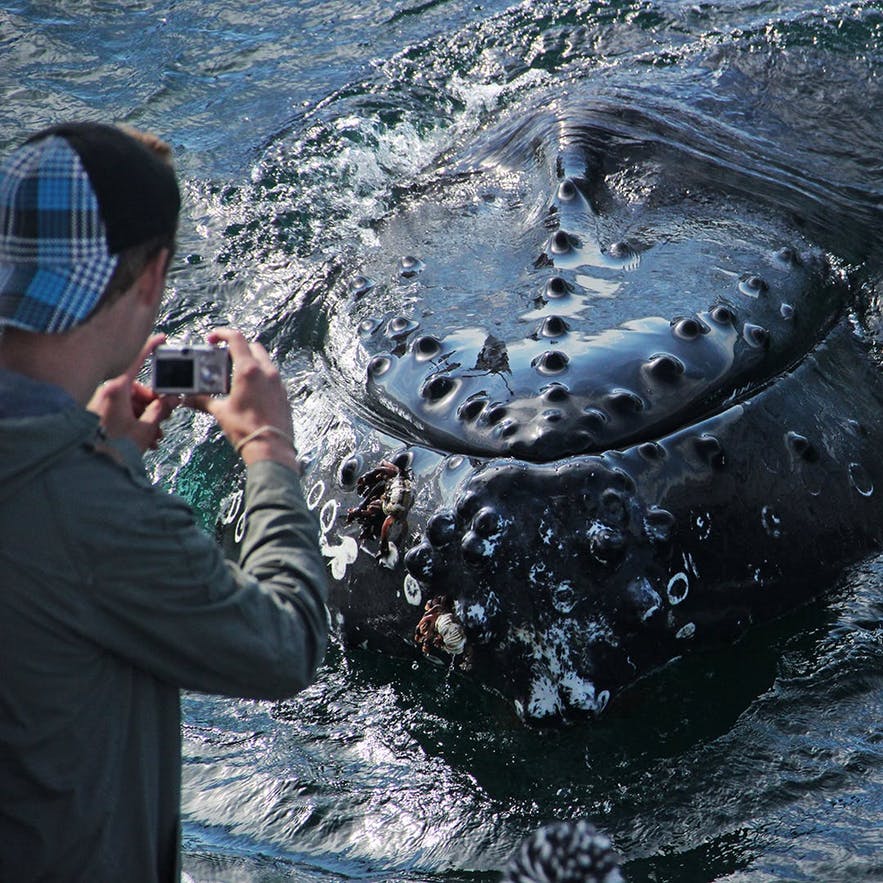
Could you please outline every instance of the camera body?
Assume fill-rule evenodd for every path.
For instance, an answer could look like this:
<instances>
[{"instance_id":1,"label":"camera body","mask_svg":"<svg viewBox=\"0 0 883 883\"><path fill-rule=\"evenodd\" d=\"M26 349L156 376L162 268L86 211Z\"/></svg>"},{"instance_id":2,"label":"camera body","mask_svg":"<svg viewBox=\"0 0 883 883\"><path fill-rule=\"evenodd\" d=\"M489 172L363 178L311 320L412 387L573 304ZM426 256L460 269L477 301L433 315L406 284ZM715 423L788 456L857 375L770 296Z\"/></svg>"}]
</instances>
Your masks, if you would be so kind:
<instances>
[{"instance_id":1,"label":"camera body","mask_svg":"<svg viewBox=\"0 0 883 883\"><path fill-rule=\"evenodd\" d=\"M151 386L157 394L180 394L184 395L207 394L224 394L229 393L232 365L227 347L204 344L187 344L179 345L165 344L157 347L153 354L151 370Z\"/></svg>"}]
</instances>

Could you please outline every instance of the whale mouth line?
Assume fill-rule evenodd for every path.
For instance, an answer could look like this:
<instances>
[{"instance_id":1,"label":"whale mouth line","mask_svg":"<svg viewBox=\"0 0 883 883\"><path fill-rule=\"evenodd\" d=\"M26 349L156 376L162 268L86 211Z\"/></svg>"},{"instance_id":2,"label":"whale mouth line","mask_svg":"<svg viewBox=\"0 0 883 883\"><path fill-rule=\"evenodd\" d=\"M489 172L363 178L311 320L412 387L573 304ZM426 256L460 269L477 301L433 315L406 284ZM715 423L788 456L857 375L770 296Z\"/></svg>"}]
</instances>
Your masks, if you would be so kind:
<instances>
[{"instance_id":1,"label":"whale mouth line","mask_svg":"<svg viewBox=\"0 0 883 883\"><path fill-rule=\"evenodd\" d=\"M745 405L800 366L825 340L841 315L833 310L821 318L813 336L804 330L800 338L773 350L770 329L752 322L736 323L734 310L719 304L711 310L674 320L650 317L574 341L568 354L563 348L548 350L528 359L539 348L531 338L503 347L505 369L461 367L480 363L481 353L460 344L464 334L452 334L456 346L444 348L444 357L418 362L412 357L423 338L418 338L404 354L377 356L368 368L368 403L353 402L376 428L408 444L430 448L442 454L488 459L506 456L540 465L580 455L597 455L639 446L652 458L652 447L671 434L692 429L734 407ZM538 363L560 369L536 381ZM780 326L792 318L783 316Z\"/></svg>"},{"instance_id":2,"label":"whale mouth line","mask_svg":"<svg viewBox=\"0 0 883 883\"><path fill-rule=\"evenodd\" d=\"M451 189L423 190L385 230L391 247L419 242L420 257L406 257L407 275L385 286L377 314L358 299L354 332L368 357L363 373L351 386L353 408L377 429L404 442L446 454L485 459L508 457L539 464L652 444L745 403L799 365L841 318L854 293L843 264L806 236L777 203L749 186L753 175L711 177L706 163L671 146L659 156L655 125L646 129L647 142L606 140L598 128L614 105L577 109L569 123L557 110L514 122L478 151L484 184L459 190L458 176L432 180ZM527 131L552 147L539 163L533 151L514 167L517 185L493 176L511 147L527 145ZM389 274L389 254L381 252L376 275ZM527 221L511 206L532 207ZM629 124L640 134L640 112Z\"/></svg>"}]
</instances>

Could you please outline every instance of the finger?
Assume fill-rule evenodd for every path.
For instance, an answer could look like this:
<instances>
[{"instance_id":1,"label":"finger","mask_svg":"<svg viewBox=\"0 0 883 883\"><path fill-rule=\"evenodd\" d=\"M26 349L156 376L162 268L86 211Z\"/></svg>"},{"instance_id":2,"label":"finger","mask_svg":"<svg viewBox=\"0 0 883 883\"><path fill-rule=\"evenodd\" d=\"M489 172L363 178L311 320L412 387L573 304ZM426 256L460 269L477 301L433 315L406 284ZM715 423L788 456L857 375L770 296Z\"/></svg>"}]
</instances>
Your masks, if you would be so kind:
<instances>
[{"instance_id":1,"label":"finger","mask_svg":"<svg viewBox=\"0 0 883 883\"><path fill-rule=\"evenodd\" d=\"M87 405L87 409L99 414L122 396L127 395L127 391L128 383L125 377L116 377L106 381L98 387L90 399Z\"/></svg>"},{"instance_id":2,"label":"finger","mask_svg":"<svg viewBox=\"0 0 883 883\"><path fill-rule=\"evenodd\" d=\"M166 416L169 416L178 406L182 404L182 399L180 395L167 394L159 397L163 404L163 408Z\"/></svg>"},{"instance_id":3,"label":"finger","mask_svg":"<svg viewBox=\"0 0 883 883\"><path fill-rule=\"evenodd\" d=\"M228 345L231 356L234 362L239 359L246 359L253 355L248 342L242 333L234 329L225 327L216 329L209 333L207 337L208 342L213 343L224 342Z\"/></svg>"},{"instance_id":4,"label":"finger","mask_svg":"<svg viewBox=\"0 0 883 883\"><path fill-rule=\"evenodd\" d=\"M167 420L176 407L180 404L180 400L178 396L169 395L165 395L156 398L152 404L147 408L152 407L155 403L158 416L157 421L159 423Z\"/></svg>"},{"instance_id":5,"label":"finger","mask_svg":"<svg viewBox=\"0 0 883 883\"><path fill-rule=\"evenodd\" d=\"M137 397L141 400L148 402L158 397L152 388L137 380L132 382L132 391L133 397Z\"/></svg>"},{"instance_id":6,"label":"finger","mask_svg":"<svg viewBox=\"0 0 883 883\"><path fill-rule=\"evenodd\" d=\"M166 395L164 396L158 396L145 408L143 413L140 418L142 422L146 421L158 425L168 419L172 412L181 404L181 400L179 396Z\"/></svg>"},{"instance_id":7,"label":"finger","mask_svg":"<svg viewBox=\"0 0 883 883\"><path fill-rule=\"evenodd\" d=\"M176 394L158 394L150 387L138 381L132 383L131 393L132 391L133 406L140 403L144 408L151 402L157 399L166 400L172 403L172 408L176 407L180 400L180 396Z\"/></svg>"},{"instance_id":8,"label":"finger","mask_svg":"<svg viewBox=\"0 0 883 883\"><path fill-rule=\"evenodd\" d=\"M127 394L129 386L128 382L125 376L117 376L106 381L97 389L103 398L115 398L123 394Z\"/></svg>"},{"instance_id":9,"label":"finger","mask_svg":"<svg viewBox=\"0 0 883 883\"><path fill-rule=\"evenodd\" d=\"M156 438L156 434L161 433L160 426L161 421L167 418L169 413L167 406L161 399L157 398L148 405L139 419L140 426L152 443Z\"/></svg>"},{"instance_id":10,"label":"finger","mask_svg":"<svg viewBox=\"0 0 883 883\"><path fill-rule=\"evenodd\" d=\"M131 396L132 409L135 417L140 417L148 405L158 397L150 388L139 382L136 381L132 383Z\"/></svg>"},{"instance_id":11,"label":"finger","mask_svg":"<svg viewBox=\"0 0 883 883\"><path fill-rule=\"evenodd\" d=\"M264 346L259 342L255 341L250 344L250 349L252 355L265 371L270 370L274 370L275 366Z\"/></svg>"}]
</instances>

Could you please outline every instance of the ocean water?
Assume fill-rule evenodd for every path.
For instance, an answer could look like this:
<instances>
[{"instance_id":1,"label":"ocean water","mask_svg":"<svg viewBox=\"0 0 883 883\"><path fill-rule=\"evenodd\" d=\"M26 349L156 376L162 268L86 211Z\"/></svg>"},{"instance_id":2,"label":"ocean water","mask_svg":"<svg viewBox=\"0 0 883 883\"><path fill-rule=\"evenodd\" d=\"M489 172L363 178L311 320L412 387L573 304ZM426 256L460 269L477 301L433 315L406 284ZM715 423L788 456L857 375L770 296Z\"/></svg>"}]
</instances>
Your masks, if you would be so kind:
<instances>
[{"instance_id":1,"label":"ocean water","mask_svg":"<svg viewBox=\"0 0 883 883\"><path fill-rule=\"evenodd\" d=\"M266 337L285 372L296 407L308 408L306 389L324 347L344 360L347 345L325 328L346 275L395 261L377 224L504 131L511 133L511 166L528 176L537 155L552 148L548 126L517 128L520 119L572 120L578 106L625 138L635 121L615 109L638 107L640 127L708 159L722 176L735 170L786 207L798 204L814 235L865 280L855 322L877 336L883 199L883 3L592 1L588 2L377 2L56 0L0 3L0 151L40 126L71 117L118 120L158 132L173 146L185 196L180 245L160 323L168 333L198 335L220 321ZM184 868L194 881L492 881L521 838L549 819L588 817L615 840L629 881L883 881L883 559L857 564L823 597L771 624L754 628L737 645L675 661L629 690L597 722L553 731L526 727L505 702L441 668L333 646L316 684L290 702L266 703L184 696ZM233 458L203 418L178 412L152 465L157 480L187 496L210 526ZM491 290L500 254L522 254L541 213L528 185L512 206L523 227L468 228L447 278L461 285L468 269L478 290ZM421 245L403 238L401 255Z\"/></svg>"}]
</instances>

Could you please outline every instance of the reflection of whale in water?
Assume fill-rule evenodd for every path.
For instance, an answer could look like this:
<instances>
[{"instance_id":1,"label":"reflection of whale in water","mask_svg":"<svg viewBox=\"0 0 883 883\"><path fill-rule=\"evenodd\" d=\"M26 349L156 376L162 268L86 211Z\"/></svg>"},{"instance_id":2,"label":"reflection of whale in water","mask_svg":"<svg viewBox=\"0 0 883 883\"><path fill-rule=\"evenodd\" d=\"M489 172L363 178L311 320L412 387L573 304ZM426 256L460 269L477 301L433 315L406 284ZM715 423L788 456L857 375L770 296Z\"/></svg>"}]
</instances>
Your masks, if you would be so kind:
<instances>
[{"instance_id":1,"label":"reflection of whale in water","mask_svg":"<svg viewBox=\"0 0 883 883\"><path fill-rule=\"evenodd\" d=\"M308 499L320 516L323 546L332 574L331 605L345 640L396 652L416 642L431 656L455 655L461 668L513 700L529 719L601 711L616 690L688 649L735 638L754 621L776 615L822 590L845 564L879 545L881 537L881 378L851 313L857 287L835 258L814 242L819 195L789 172L759 195L770 169L748 159L738 167L712 136L682 143L656 120L600 107L568 112L565 123L545 112L495 136L378 228L382 249L349 281L348 297L326 302L323 377L296 407L301 448L309 448ZM383 561L377 557L381 528L394 544ZM407 511L387 512L391 495L407 499ZM420 255L389 266L390 250ZM236 524L235 505L224 520Z\"/></svg>"}]
</instances>

